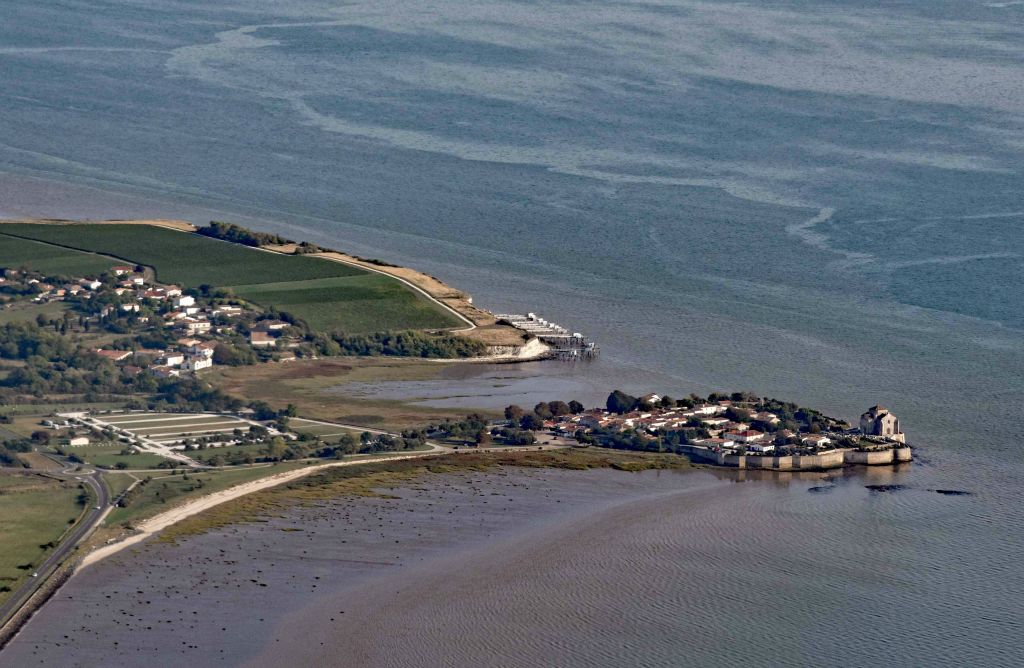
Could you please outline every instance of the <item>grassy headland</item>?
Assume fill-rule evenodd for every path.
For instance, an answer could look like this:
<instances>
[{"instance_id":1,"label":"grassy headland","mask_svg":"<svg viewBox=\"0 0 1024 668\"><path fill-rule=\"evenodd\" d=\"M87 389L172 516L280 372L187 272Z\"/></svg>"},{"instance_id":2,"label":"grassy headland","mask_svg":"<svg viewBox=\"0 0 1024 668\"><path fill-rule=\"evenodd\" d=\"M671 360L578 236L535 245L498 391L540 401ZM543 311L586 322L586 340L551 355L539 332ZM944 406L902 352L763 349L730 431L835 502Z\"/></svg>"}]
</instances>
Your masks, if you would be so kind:
<instances>
[{"instance_id":1,"label":"grassy headland","mask_svg":"<svg viewBox=\"0 0 1024 668\"><path fill-rule=\"evenodd\" d=\"M5 223L0 228L3 243L0 252L0 266L17 267L25 266L41 271L73 275L108 271L112 262L96 253L130 263L153 267L157 281L195 288L205 285L230 289L258 306L276 309L310 321L311 328L355 334L393 330L441 329L460 326L461 322L448 311L393 278L342 263L305 255L284 255L200 235L149 225L115 224L55 224Z\"/></svg>"}]
</instances>

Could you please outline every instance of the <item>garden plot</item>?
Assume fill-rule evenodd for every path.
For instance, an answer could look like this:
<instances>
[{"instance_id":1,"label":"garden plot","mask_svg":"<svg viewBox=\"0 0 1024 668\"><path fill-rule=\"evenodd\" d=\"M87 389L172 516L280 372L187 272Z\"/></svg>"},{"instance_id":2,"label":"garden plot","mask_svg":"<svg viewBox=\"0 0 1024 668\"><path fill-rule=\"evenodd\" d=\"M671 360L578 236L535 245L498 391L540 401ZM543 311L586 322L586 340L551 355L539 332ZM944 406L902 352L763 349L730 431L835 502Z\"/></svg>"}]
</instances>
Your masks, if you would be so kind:
<instances>
[{"instance_id":1,"label":"garden plot","mask_svg":"<svg viewBox=\"0 0 1024 668\"><path fill-rule=\"evenodd\" d=\"M136 438L170 447L194 439L204 439L210 437L223 437L228 441L236 429L247 432L254 423L235 416L227 415L199 413L194 414L160 413L126 413L128 414L92 415L94 421L127 433Z\"/></svg>"}]
</instances>

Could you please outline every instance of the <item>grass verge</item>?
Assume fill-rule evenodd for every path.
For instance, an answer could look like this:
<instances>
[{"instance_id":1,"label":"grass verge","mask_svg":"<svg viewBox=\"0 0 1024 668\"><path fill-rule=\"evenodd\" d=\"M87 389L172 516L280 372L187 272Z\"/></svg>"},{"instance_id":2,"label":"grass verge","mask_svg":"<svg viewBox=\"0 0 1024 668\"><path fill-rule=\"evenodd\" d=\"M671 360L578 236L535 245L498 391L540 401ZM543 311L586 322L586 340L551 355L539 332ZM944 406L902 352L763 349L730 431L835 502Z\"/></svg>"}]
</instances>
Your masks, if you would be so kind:
<instances>
[{"instance_id":1,"label":"grass verge","mask_svg":"<svg viewBox=\"0 0 1024 668\"><path fill-rule=\"evenodd\" d=\"M75 484L33 474L2 472L0 476L0 600L4 599L26 579L44 558L64 532L80 516L83 506L78 500L82 490Z\"/></svg>"}]
</instances>

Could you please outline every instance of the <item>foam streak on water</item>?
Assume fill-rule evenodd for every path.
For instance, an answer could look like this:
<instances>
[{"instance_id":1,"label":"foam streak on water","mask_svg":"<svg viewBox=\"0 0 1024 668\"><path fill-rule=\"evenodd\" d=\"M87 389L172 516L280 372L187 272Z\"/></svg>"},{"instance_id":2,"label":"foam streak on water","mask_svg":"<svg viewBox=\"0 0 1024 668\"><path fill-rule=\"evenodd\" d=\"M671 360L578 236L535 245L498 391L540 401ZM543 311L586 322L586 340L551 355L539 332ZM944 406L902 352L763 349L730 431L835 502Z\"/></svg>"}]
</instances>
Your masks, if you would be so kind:
<instances>
[{"instance_id":1,"label":"foam streak on water","mask_svg":"<svg viewBox=\"0 0 1024 668\"><path fill-rule=\"evenodd\" d=\"M874 402L889 405L921 448L908 493L890 498L771 490L760 507L741 493L666 519L665 541L740 569L759 559L768 579L724 578L711 606L681 576L666 582L660 603L616 589L626 610L647 621L648 604L673 605L678 618L705 620L689 634L667 626L697 662L743 664L761 618L790 609L784 630L797 646L839 647L858 660L935 663L940 649L955 663L1020 663L1002 630L1021 615L1021 575L1001 565L1016 562L1022 541L1024 358L1024 215L1024 5L1012 2L797 0L775 3L674 0L659 2L334 2L329 0L73 3L4 0L0 15L0 212L9 215L226 219L421 268L473 293L477 303L500 312L538 312L585 332L601 344L602 358L592 365L449 370L436 383L359 388L368 396L412 392L424 403L467 406L573 398L598 403L611 387L678 394L743 389L790 399L851 419ZM719 512L743 518L738 535L720 534L728 555L681 541L679 523ZM642 550L628 564L639 582L660 577L663 561ZM812 495L833 521L848 502L855 517L849 531L803 510ZM780 662L828 662L826 648L795 655L778 647ZM727 642L698 641L717 616L730 631ZM961 488L980 494L953 500L921 490ZM810 618L834 622L823 638L811 638ZM772 592L771 605L746 598L759 585ZM654 642L646 655L654 665L668 655ZM539 618L562 609L536 600Z\"/></svg>"}]
</instances>

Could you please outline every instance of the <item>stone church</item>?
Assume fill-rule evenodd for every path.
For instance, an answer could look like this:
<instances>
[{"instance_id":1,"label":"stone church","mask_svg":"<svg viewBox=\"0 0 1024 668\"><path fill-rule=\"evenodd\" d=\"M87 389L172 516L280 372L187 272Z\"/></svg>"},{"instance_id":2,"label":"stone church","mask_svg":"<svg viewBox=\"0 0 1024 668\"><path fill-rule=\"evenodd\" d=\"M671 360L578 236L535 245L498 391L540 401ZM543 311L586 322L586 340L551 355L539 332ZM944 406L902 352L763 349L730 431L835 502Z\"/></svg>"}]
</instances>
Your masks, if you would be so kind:
<instances>
[{"instance_id":1,"label":"stone church","mask_svg":"<svg viewBox=\"0 0 1024 668\"><path fill-rule=\"evenodd\" d=\"M905 442L905 436L901 430L898 418L882 406L876 405L860 416L860 428L862 433L866 435L879 436L903 443Z\"/></svg>"}]
</instances>

